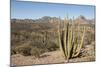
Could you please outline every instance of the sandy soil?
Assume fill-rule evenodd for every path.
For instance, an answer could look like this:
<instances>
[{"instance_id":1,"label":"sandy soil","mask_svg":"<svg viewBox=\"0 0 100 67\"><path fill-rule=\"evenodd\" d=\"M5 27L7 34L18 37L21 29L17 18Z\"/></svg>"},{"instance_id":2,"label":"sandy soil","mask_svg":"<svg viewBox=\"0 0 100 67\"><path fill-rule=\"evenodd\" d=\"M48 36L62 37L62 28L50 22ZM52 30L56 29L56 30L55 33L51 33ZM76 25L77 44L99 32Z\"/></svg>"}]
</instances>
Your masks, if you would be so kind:
<instances>
[{"instance_id":1,"label":"sandy soil","mask_svg":"<svg viewBox=\"0 0 100 67\"><path fill-rule=\"evenodd\" d=\"M13 55L11 57L11 66L20 65L33 65L37 64L35 65L40 64L46 64L59 63L67 63L64 61L66 61L63 57L61 52L58 50L56 51L48 52L41 55L41 58L36 58L33 56L23 56L19 54ZM82 62L95 61L95 50L94 45L88 45L84 48L83 48L82 52L83 52L82 56L77 58L70 59L69 62L74 62L72 63L77 62Z\"/></svg>"}]
</instances>

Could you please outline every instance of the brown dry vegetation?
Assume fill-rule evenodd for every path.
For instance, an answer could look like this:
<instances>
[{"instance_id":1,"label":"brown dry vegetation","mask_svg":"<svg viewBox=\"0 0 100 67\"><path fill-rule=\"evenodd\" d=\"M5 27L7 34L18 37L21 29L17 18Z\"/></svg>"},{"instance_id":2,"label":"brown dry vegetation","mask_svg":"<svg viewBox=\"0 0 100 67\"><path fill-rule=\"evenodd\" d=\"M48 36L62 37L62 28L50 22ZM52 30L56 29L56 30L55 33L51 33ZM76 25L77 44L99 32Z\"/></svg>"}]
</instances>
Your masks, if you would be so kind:
<instances>
[{"instance_id":1,"label":"brown dry vegetation","mask_svg":"<svg viewBox=\"0 0 100 67\"><path fill-rule=\"evenodd\" d=\"M52 22L52 23L50 22L49 24L49 21L45 23L41 23L37 21L27 20L29 21L23 20L16 20L11 22L11 63L12 67L14 65L29 65L40 64L44 64L61 63L67 63L63 56L61 51L59 49L58 38L57 33L58 35L57 30L57 21ZM95 61L95 26L94 24L86 23L85 21L85 24L84 23L82 19L81 18L82 22L81 21L79 22L83 24L83 25L86 25L87 29L85 35L83 46L80 53L78 57L73 58L69 59L69 62L76 62L91 61ZM61 31L63 26L64 25L61 25ZM77 20L74 21L77 22ZM63 19L62 22L63 24ZM57 18L55 19L57 20ZM76 31L77 33L77 30Z\"/></svg>"}]
</instances>

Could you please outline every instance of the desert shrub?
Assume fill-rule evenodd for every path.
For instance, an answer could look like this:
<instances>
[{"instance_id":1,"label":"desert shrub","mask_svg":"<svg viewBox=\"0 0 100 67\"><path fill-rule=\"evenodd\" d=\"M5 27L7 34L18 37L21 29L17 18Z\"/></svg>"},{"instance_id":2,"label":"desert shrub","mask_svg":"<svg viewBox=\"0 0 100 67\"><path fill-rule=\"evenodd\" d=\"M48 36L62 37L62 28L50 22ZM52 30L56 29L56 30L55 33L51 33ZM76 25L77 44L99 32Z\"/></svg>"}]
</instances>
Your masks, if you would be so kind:
<instances>
[{"instance_id":1,"label":"desert shrub","mask_svg":"<svg viewBox=\"0 0 100 67\"><path fill-rule=\"evenodd\" d=\"M30 50L31 52L31 47L27 46L20 46L15 49L16 53L21 54L25 56L27 56L31 55Z\"/></svg>"},{"instance_id":2,"label":"desert shrub","mask_svg":"<svg viewBox=\"0 0 100 67\"><path fill-rule=\"evenodd\" d=\"M16 53L16 52L14 48L11 48L11 55L17 54Z\"/></svg>"},{"instance_id":3,"label":"desert shrub","mask_svg":"<svg viewBox=\"0 0 100 67\"><path fill-rule=\"evenodd\" d=\"M57 49L58 48L60 47L55 43L53 42L47 42L46 47L48 51L53 51Z\"/></svg>"},{"instance_id":4,"label":"desert shrub","mask_svg":"<svg viewBox=\"0 0 100 67\"><path fill-rule=\"evenodd\" d=\"M12 52L11 53L12 55L17 53L20 54L24 55L25 56L35 55L35 51L37 54L37 58L38 56L38 55L44 53L44 52L53 51L57 49L58 47L57 43L55 42L57 39L56 35L57 36L56 34L53 34L53 32L48 32L47 30L45 34L45 31L34 31L36 32L28 30L24 29L26 30L20 29L17 30L15 29L16 27L13 28L14 31L10 33L12 34L11 39L11 45L15 47L11 47L14 49L10 51Z\"/></svg>"},{"instance_id":5,"label":"desert shrub","mask_svg":"<svg viewBox=\"0 0 100 67\"><path fill-rule=\"evenodd\" d=\"M36 47L34 47L35 48L32 48L30 53L32 54L30 55L36 56L34 57L39 58L41 53L40 49Z\"/></svg>"},{"instance_id":6,"label":"desert shrub","mask_svg":"<svg viewBox=\"0 0 100 67\"><path fill-rule=\"evenodd\" d=\"M95 42L95 33L91 32L86 32L86 34L84 44L89 45L87 44L91 44L94 40Z\"/></svg>"}]
</instances>

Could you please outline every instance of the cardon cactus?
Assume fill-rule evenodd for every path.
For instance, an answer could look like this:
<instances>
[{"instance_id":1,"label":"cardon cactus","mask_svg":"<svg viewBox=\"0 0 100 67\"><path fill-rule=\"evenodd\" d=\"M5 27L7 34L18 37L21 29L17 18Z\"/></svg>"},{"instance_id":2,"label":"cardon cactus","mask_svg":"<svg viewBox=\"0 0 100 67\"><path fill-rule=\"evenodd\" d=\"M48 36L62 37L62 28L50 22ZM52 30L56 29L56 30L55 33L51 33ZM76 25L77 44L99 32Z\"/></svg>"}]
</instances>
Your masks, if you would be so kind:
<instances>
[{"instance_id":1,"label":"cardon cactus","mask_svg":"<svg viewBox=\"0 0 100 67\"><path fill-rule=\"evenodd\" d=\"M85 25L83 28L82 32L79 34L83 35L81 37L79 35L78 37L80 30L80 25L78 24L79 25L74 25L74 21L72 20L73 21L69 21L65 18L64 22L62 22L63 24L63 28L60 27L61 23L60 19L59 18L58 25L58 41L60 48L60 49L63 53L64 56L67 61L71 58L76 57L80 54L81 49L83 45L84 38L85 34ZM80 40L78 40L79 37L82 39Z\"/></svg>"}]
</instances>

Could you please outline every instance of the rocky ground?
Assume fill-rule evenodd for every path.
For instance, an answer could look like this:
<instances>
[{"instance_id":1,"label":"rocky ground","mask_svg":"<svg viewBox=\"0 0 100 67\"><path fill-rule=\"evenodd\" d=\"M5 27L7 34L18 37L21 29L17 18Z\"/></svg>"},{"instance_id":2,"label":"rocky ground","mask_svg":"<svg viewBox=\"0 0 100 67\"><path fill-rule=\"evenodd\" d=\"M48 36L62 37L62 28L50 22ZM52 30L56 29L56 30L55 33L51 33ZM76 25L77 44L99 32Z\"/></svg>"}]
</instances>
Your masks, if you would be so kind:
<instances>
[{"instance_id":1,"label":"rocky ground","mask_svg":"<svg viewBox=\"0 0 100 67\"><path fill-rule=\"evenodd\" d=\"M42 54L40 58L36 58L33 56L23 56L19 54L13 55L11 57L11 66L18 65L16 66L21 65L31 65L44 64L50 64L54 63L52 64L57 63L66 63L63 57L61 52L58 50L56 51L49 52ZM82 62L96 61L95 60L95 50L94 43L90 44L92 45L86 45L82 50L82 55L80 57L74 58L69 60L69 63Z\"/></svg>"}]
</instances>

